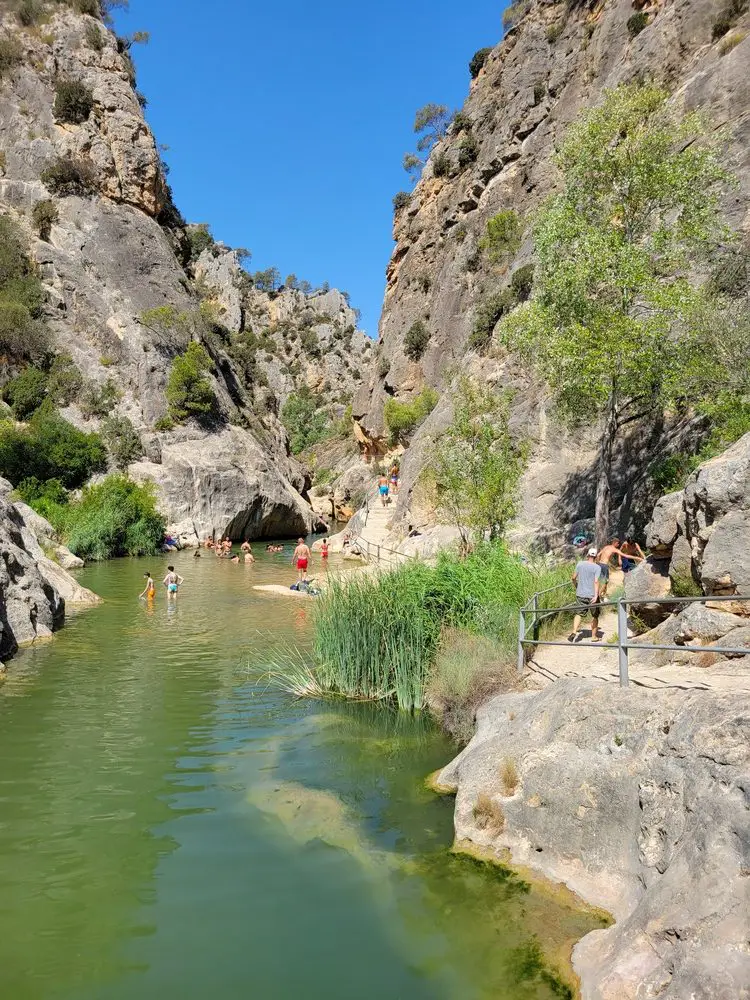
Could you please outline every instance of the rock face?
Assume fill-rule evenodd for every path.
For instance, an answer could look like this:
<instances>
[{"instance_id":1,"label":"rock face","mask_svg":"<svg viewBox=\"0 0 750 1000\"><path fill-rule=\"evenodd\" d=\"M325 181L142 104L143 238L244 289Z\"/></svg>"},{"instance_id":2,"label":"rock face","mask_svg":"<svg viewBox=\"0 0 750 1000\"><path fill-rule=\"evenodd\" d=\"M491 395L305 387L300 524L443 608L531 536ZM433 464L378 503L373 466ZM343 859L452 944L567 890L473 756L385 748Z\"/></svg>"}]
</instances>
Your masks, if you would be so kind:
<instances>
[{"instance_id":1,"label":"rock face","mask_svg":"<svg viewBox=\"0 0 750 1000\"><path fill-rule=\"evenodd\" d=\"M750 146L746 111L750 97L750 78L746 72L750 36L731 49L712 37L721 4L704 0L642 3L629 0L559 3L531 0L516 7L527 12L489 54L464 103L461 130L454 124L434 150L415 189L394 218L395 248L389 265L376 366L354 401L354 412L363 442L374 452L387 448L382 408L389 397L409 401L425 383L442 392L439 420L444 424L450 413L450 375L457 365L465 371L476 310L488 296L511 287L512 276L531 261L532 248L528 225L519 249L503 268L493 267L479 245L489 219L501 210L512 209L527 221L558 180L551 157L564 132L580 111L598 101L604 89L641 78L665 85L679 107L703 109L710 120L727 127L727 161L740 180L724 205L728 223L735 229L746 228L750 189ZM540 537L547 545L560 543L559 530L593 514L592 436L577 434L573 439L555 427L545 393L501 356L484 362L483 376L516 391L514 426L532 442L532 456L523 484L519 528L525 538ZM645 471L651 455L663 454L673 430L666 426L650 436L637 427L629 441L616 476L613 521L621 532L638 525L638 509L649 509L654 499ZM411 489L431 448L432 422L428 420L414 435L402 463L404 486L399 505L411 504ZM411 360L404 351L405 334L416 321L422 321L431 336L421 360ZM637 8L645 10L646 26L635 35L627 23ZM451 165L449 176L435 176L436 157L447 157ZM470 135L477 157L457 159ZM748 13L738 22L739 38L747 33Z\"/></svg>"},{"instance_id":2,"label":"rock face","mask_svg":"<svg viewBox=\"0 0 750 1000\"><path fill-rule=\"evenodd\" d=\"M9 485L5 480L0 480L0 659L10 656L21 646L48 637L64 623L66 602L77 604L92 604L100 601L97 596L79 585L65 569L46 554L38 539L51 539L54 534L49 524L24 505L15 505L8 499ZM54 544L50 542L50 551L54 551Z\"/></svg>"},{"instance_id":3,"label":"rock face","mask_svg":"<svg viewBox=\"0 0 750 1000\"><path fill-rule=\"evenodd\" d=\"M750 699L732 694L639 691L564 679L538 693L509 694L491 700L479 711L477 732L469 746L439 775L439 784L456 790L456 837L499 853L510 850L513 860L568 884L586 900L609 910L617 920L613 927L588 934L575 948L574 959L585 1000L629 1000L649 996L675 1000L732 1000L747 995L750 967L746 944L750 923L747 882L750 859L747 790L750 768ZM488 825L484 811L475 809L479 795L489 796L495 808L495 821ZM512 788L502 782L512 760L519 780Z\"/></svg>"},{"instance_id":4,"label":"rock face","mask_svg":"<svg viewBox=\"0 0 750 1000\"><path fill-rule=\"evenodd\" d=\"M157 147L138 102L133 67L125 45L96 18L79 14L65 3L44 4L44 24L23 28L12 4L0 3L0 39L14 38L20 57L0 78L0 210L20 225L39 268L46 297L44 318L58 353L70 355L92 391L113 382L120 395L112 414L129 418L143 441L146 461L134 471L152 476L173 531L195 542L189 523L202 532L220 534L231 526L286 535L312 530L318 522L307 501L308 478L292 457L278 411L291 391L303 383L321 391L323 402L344 412L369 343L356 328L356 316L337 291L310 297L299 292L264 295L242 285L238 256L216 245L195 261L187 231L171 201ZM165 391L172 364L192 338L203 342L215 368L209 376L217 401L209 422L169 429ZM61 121L54 107L60 81L81 82L93 96L93 107L82 122ZM87 188L73 195L53 190L40 180L44 169L69 156L87 173ZM50 199L58 216L46 239L39 238L32 214L36 203ZM99 429L100 417L85 415L77 400L63 412L68 420L87 430ZM240 366L232 336L252 329L261 341L247 350ZM309 333L302 345L301 327L314 333L320 357L303 356L313 342Z\"/></svg>"}]
</instances>

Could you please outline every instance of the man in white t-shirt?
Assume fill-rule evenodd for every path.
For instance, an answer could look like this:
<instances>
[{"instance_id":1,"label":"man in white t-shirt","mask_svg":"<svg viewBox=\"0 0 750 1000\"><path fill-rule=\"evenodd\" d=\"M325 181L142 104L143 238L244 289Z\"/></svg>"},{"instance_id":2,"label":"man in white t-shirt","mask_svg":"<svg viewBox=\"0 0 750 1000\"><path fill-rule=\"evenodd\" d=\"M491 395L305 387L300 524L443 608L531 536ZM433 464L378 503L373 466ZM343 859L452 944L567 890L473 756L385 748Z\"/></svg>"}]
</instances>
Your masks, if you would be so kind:
<instances>
[{"instance_id":1,"label":"man in white t-shirt","mask_svg":"<svg viewBox=\"0 0 750 1000\"><path fill-rule=\"evenodd\" d=\"M597 642L600 637L598 629L599 617L599 610L598 606L601 571L601 567L596 561L597 549L593 547L588 550L587 558L576 565L572 579L576 586L576 612L573 624L573 631L568 637L568 642L575 642L579 637L582 621L591 610L592 622L592 640Z\"/></svg>"}]
</instances>

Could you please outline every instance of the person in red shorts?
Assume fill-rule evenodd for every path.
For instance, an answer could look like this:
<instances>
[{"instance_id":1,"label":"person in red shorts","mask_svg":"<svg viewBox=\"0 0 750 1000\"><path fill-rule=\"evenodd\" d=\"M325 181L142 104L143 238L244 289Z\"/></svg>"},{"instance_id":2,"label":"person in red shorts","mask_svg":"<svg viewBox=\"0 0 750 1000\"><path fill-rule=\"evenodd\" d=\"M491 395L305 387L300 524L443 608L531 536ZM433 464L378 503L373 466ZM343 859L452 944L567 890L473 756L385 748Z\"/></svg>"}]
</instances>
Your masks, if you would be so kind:
<instances>
[{"instance_id":1,"label":"person in red shorts","mask_svg":"<svg viewBox=\"0 0 750 1000\"><path fill-rule=\"evenodd\" d=\"M296 566L298 573L298 584L307 580L307 571L311 554L311 550L306 544L303 538L299 538L298 543L293 553L292 562Z\"/></svg>"}]
</instances>

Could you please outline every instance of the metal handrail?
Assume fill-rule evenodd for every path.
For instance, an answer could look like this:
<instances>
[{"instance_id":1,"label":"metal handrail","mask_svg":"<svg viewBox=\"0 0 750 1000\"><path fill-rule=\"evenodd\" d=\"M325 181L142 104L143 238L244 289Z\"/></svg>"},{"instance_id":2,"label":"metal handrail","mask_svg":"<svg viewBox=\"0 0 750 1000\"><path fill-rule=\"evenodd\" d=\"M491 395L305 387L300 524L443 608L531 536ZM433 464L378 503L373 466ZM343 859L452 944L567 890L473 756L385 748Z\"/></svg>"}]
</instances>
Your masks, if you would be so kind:
<instances>
[{"instance_id":1,"label":"metal handrail","mask_svg":"<svg viewBox=\"0 0 750 1000\"><path fill-rule=\"evenodd\" d=\"M616 608L618 621L617 643L577 642L575 648L587 647L608 650L618 649L620 684L623 688L629 685L629 653L630 649L645 650L701 652L714 651L724 654L741 655L750 655L750 648L712 645L691 646L687 645L646 643L629 640L627 634L628 608L636 606L681 604L750 601L750 597L738 595L705 595L698 597L685 597L622 599L615 601L603 601L586 606L587 613L594 609L610 607ZM570 604L555 608L544 608L540 617L538 602L540 596L571 585L562 584L534 594L519 611L518 668L520 674L525 668L527 646L571 646L564 640L538 640L539 626L544 618L576 610L578 605ZM532 628L533 638L528 638L526 616L533 613Z\"/></svg>"}]
</instances>

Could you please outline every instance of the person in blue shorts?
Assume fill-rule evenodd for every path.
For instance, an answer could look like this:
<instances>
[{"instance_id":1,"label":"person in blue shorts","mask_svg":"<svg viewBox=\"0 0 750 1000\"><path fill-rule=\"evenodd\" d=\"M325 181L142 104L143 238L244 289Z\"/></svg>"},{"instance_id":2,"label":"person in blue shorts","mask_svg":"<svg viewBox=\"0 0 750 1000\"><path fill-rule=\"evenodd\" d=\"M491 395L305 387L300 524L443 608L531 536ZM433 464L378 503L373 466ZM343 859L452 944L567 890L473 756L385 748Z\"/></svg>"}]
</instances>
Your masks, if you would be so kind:
<instances>
[{"instance_id":1,"label":"person in blue shorts","mask_svg":"<svg viewBox=\"0 0 750 1000\"><path fill-rule=\"evenodd\" d=\"M379 495L384 508L387 504L389 492L389 486L387 477L385 475L381 475L379 481Z\"/></svg>"},{"instance_id":2,"label":"person in blue shorts","mask_svg":"<svg viewBox=\"0 0 750 1000\"><path fill-rule=\"evenodd\" d=\"M174 565L169 565L167 574L162 582L167 588L168 596L171 598L176 598L179 588L184 581L184 580L175 570Z\"/></svg>"}]
</instances>

